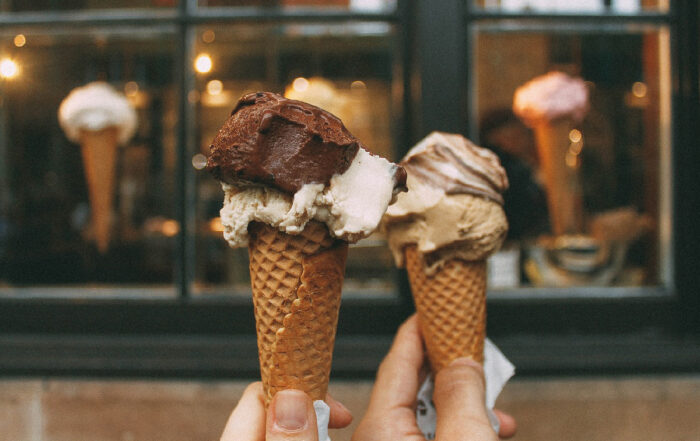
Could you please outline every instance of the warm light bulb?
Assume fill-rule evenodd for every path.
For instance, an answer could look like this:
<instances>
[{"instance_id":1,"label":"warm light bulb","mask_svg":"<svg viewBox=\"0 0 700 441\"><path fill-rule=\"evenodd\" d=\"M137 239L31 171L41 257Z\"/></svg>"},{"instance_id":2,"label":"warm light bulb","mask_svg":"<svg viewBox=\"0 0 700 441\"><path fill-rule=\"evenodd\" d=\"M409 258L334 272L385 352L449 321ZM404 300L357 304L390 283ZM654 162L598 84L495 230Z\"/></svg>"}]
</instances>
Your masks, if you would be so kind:
<instances>
[{"instance_id":1,"label":"warm light bulb","mask_svg":"<svg viewBox=\"0 0 700 441\"><path fill-rule=\"evenodd\" d=\"M582 138L582 132L576 129L574 129L569 132L569 140L574 143L576 143L580 142Z\"/></svg>"},{"instance_id":2,"label":"warm light bulb","mask_svg":"<svg viewBox=\"0 0 700 441\"><path fill-rule=\"evenodd\" d=\"M642 98L646 96L647 94L648 88L646 84L642 82L635 82L632 87L632 93L638 98Z\"/></svg>"},{"instance_id":3,"label":"warm light bulb","mask_svg":"<svg viewBox=\"0 0 700 441\"><path fill-rule=\"evenodd\" d=\"M212 80L207 83L206 88L207 92L211 95L220 95L223 90L223 85L221 81L219 80Z\"/></svg>"},{"instance_id":4,"label":"warm light bulb","mask_svg":"<svg viewBox=\"0 0 700 441\"><path fill-rule=\"evenodd\" d=\"M195 60L194 66L196 71L200 73L207 73L211 71L212 67L212 61L211 57L207 54L200 54Z\"/></svg>"},{"instance_id":5,"label":"warm light bulb","mask_svg":"<svg viewBox=\"0 0 700 441\"><path fill-rule=\"evenodd\" d=\"M222 221L220 217L214 217L216 218L212 218L209 222L209 227L211 231L220 233L224 231L224 227L222 223Z\"/></svg>"},{"instance_id":6,"label":"warm light bulb","mask_svg":"<svg viewBox=\"0 0 700 441\"><path fill-rule=\"evenodd\" d=\"M351 82L351 89L356 90L363 90L367 88L366 84L362 81L358 80Z\"/></svg>"},{"instance_id":7,"label":"warm light bulb","mask_svg":"<svg viewBox=\"0 0 700 441\"><path fill-rule=\"evenodd\" d=\"M305 78L301 77L297 77L293 82L292 85L293 89L297 92L304 92L308 89L309 85L309 81Z\"/></svg>"},{"instance_id":8,"label":"warm light bulb","mask_svg":"<svg viewBox=\"0 0 700 441\"><path fill-rule=\"evenodd\" d=\"M139 86L137 82L133 81L128 81L124 86L124 91L127 96L132 97L137 95L139 91Z\"/></svg>"},{"instance_id":9,"label":"warm light bulb","mask_svg":"<svg viewBox=\"0 0 700 441\"><path fill-rule=\"evenodd\" d=\"M215 39L215 33L213 30L209 29L209 30L204 31L201 38L203 42L208 43L212 43Z\"/></svg>"},{"instance_id":10,"label":"warm light bulb","mask_svg":"<svg viewBox=\"0 0 700 441\"><path fill-rule=\"evenodd\" d=\"M173 237L178 234L179 230L179 224L176 220L168 219L163 222L161 231L164 236L169 237Z\"/></svg>"},{"instance_id":11,"label":"warm light bulb","mask_svg":"<svg viewBox=\"0 0 700 441\"><path fill-rule=\"evenodd\" d=\"M14 37L14 43L16 47L23 47L26 43L26 38L23 34L19 34Z\"/></svg>"},{"instance_id":12,"label":"warm light bulb","mask_svg":"<svg viewBox=\"0 0 700 441\"><path fill-rule=\"evenodd\" d=\"M197 170L202 170L206 167L207 163L207 157L200 153L196 153L192 158L192 163L193 167Z\"/></svg>"},{"instance_id":13,"label":"warm light bulb","mask_svg":"<svg viewBox=\"0 0 700 441\"><path fill-rule=\"evenodd\" d=\"M3 58L5 59L0 60L0 77L7 79L15 78L19 73L19 68L18 64L14 61L8 58Z\"/></svg>"}]
</instances>

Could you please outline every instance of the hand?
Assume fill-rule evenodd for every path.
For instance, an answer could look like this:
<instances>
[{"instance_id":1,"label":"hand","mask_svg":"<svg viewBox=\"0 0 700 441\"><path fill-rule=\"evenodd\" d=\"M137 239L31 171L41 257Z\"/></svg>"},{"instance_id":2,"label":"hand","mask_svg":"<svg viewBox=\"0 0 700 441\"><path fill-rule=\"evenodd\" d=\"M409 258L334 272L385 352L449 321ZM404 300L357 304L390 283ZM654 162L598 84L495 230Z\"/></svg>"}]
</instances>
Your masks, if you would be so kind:
<instances>
[{"instance_id":1,"label":"hand","mask_svg":"<svg viewBox=\"0 0 700 441\"><path fill-rule=\"evenodd\" d=\"M417 320L414 315L400 327L391 349L379 368L369 405L366 414L353 435L352 441L426 441L417 424L415 415L417 391L428 373L425 367L425 356ZM494 441L499 439L489 422L484 403L485 385L483 370L479 364L463 357L456 360L436 375L433 399L437 411L436 440L441 441L469 440L474 441ZM514 436L516 428L514 419L508 415L495 410L500 422L500 437L507 438Z\"/></svg>"},{"instance_id":2,"label":"hand","mask_svg":"<svg viewBox=\"0 0 700 441\"><path fill-rule=\"evenodd\" d=\"M304 392L297 390L284 390L279 392L273 397L266 416L261 382L255 382L248 386L231 415L222 434L221 441L318 441L318 436L315 411L310 397ZM327 395L326 402L330 408L329 428L342 428L348 426L352 420L352 415L343 405Z\"/></svg>"}]
</instances>

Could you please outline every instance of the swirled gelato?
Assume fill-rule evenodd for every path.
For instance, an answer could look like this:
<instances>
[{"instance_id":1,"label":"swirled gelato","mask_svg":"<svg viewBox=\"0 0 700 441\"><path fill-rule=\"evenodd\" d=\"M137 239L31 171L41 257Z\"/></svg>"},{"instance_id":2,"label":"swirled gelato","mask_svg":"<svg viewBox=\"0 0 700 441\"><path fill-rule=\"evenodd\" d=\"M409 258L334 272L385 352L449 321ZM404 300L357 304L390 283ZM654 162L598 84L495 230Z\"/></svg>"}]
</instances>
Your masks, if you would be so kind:
<instances>
[{"instance_id":1,"label":"swirled gelato","mask_svg":"<svg viewBox=\"0 0 700 441\"><path fill-rule=\"evenodd\" d=\"M112 127L117 128L119 144L125 144L134 135L137 125L137 115L124 95L105 82L93 82L84 86L73 89L60 105L58 113L59 117L59 122L67 137L74 142L80 142L82 131L98 131Z\"/></svg>"},{"instance_id":2,"label":"swirled gelato","mask_svg":"<svg viewBox=\"0 0 700 441\"><path fill-rule=\"evenodd\" d=\"M567 117L575 121L581 121L589 109L588 98L588 89L584 81L580 78L571 77L564 73L556 71L552 71L547 74L535 78L518 88L514 94L513 110L526 124L532 127L543 121L550 121Z\"/></svg>"},{"instance_id":3,"label":"swirled gelato","mask_svg":"<svg viewBox=\"0 0 700 441\"><path fill-rule=\"evenodd\" d=\"M211 145L207 168L222 182L225 198L221 214L225 240L233 247L246 245L248 238L248 225L252 222L263 222L289 234L300 233L309 221L316 220L326 224L333 237L352 243L371 234L377 227L387 207L405 185L405 172L403 168L369 152L344 126L338 118L315 106L267 92L258 92L242 97Z\"/></svg>"},{"instance_id":4,"label":"swirled gelato","mask_svg":"<svg viewBox=\"0 0 700 441\"><path fill-rule=\"evenodd\" d=\"M502 207L503 201L501 194L509 186L506 174L495 154L472 143L460 135L437 132L433 132L411 149L400 164L406 169L408 193L398 195L397 202L389 207L383 219L383 228L387 233L388 241L398 267L404 267L404 249L409 245L416 245L417 251L421 253L429 274L438 270L449 259L461 259L471 261L482 260L499 248L507 233L508 224Z\"/></svg>"}]
</instances>

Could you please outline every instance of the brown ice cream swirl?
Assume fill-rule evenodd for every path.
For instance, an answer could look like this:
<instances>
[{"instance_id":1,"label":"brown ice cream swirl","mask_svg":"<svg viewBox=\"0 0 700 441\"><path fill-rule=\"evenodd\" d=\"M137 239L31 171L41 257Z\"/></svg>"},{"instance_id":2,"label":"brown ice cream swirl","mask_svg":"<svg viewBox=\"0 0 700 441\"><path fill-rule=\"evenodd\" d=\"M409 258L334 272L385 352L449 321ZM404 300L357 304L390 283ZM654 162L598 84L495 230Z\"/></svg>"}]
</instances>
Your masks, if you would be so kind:
<instances>
[{"instance_id":1,"label":"brown ice cream swirl","mask_svg":"<svg viewBox=\"0 0 700 441\"><path fill-rule=\"evenodd\" d=\"M496 155L485 149L478 147L459 135L440 133L444 138L450 142L450 146L437 142L411 151L401 163L408 173L434 188L441 189L448 195L457 194L469 194L481 196L503 205L502 193L508 188L508 181L505 171Z\"/></svg>"},{"instance_id":2,"label":"brown ice cream swirl","mask_svg":"<svg viewBox=\"0 0 700 441\"><path fill-rule=\"evenodd\" d=\"M508 186L507 176L498 158L493 152L475 145L461 135L438 132L433 132L411 149L401 163L408 171L408 192L399 196L397 202L389 207L383 218L383 229L387 234L388 242L398 266L404 267L404 251L407 246L415 245L426 266L426 272L431 275L451 259L474 261L485 259L499 248L505 238L508 226L503 207L502 193Z\"/></svg>"}]
</instances>

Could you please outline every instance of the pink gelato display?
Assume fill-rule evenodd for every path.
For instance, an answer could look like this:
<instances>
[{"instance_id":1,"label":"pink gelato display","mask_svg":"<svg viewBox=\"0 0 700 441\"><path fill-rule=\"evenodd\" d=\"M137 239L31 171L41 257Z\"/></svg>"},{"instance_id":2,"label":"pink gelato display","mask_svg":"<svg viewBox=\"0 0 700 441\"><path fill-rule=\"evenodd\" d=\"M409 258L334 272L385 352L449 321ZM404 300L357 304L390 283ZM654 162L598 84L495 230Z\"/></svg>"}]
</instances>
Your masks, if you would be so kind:
<instances>
[{"instance_id":1,"label":"pink gelato display","mask_svg":"<svg viewBox=\"0 0 700 441\"><path fill-rule=\"evenodd\" d=\"M98 251L103 254L109 249L112 225L111 225L118 146L127 143L135 133L137 122L137 116L126 97L105 82L93 82L73 90L61 103L58 114L60 124L68 138L72 141L81 145L82 158L89 192L92 234L96 243Z\"/></svg>"},{"instance_id":2,"label":"pink gelato display","mask_svg":"<svg viewBox=\"0 0 700 441\"><path fill-rule=\"evenodd\" d=\"M540 164L544 177L547 194L549 214L554 235L580 233L582 229L582 197L577 156L580 152L581 142L581 133L574 130L575 125L581 122L588 110L588 89L583 79L571 77L561 72L551 72L532 80L517 89L514 96L513 111L527 125L534 130Z\"/></svg>"}]
</instances>

